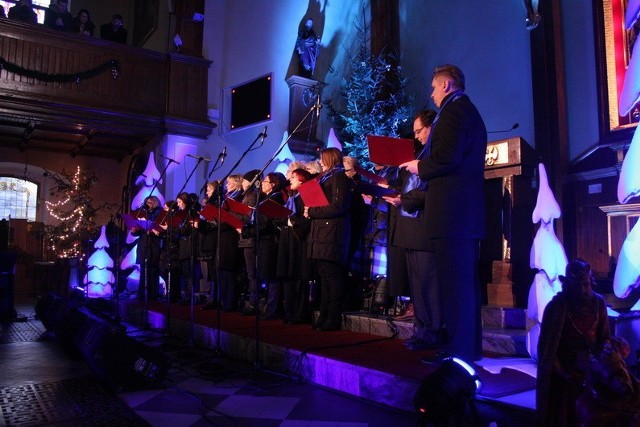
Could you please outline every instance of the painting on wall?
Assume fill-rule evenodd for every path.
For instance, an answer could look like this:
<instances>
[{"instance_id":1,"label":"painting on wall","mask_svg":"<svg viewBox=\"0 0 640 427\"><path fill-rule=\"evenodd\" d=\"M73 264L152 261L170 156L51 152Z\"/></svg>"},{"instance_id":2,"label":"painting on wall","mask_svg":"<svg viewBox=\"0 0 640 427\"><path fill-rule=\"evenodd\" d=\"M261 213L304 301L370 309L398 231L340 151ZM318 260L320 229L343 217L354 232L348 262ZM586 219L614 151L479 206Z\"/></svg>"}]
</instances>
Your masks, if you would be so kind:
<instances>
[{"instance_id":1,"label":"painting on wall","mask_svg":"<svg viewBox=\"0 0 640 427\"><path fill-rule=\"evenodd\" d=\"M619 102L627 70L636 40L640 32L640 25L636 24L629 29L625 29L625 17L628 0L594 0L594 7L596 55L598 73L600 132L601 140L608 141L630 139L640 119L640 103L636 104L628 114L620 115L619 108Z\"/></svg>"}]
</instances>

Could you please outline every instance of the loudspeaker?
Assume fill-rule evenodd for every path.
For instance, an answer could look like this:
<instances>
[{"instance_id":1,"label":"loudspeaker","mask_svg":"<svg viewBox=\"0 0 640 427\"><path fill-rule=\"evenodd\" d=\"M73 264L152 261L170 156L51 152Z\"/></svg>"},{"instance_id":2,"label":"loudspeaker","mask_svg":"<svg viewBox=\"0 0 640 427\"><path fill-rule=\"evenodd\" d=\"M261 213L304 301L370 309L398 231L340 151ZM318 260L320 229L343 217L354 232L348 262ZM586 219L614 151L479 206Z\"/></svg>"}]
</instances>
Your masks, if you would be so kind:
<instances>
[{"instance_id":1,"label":"loudspeaker","mask_svg":"<svg viewBox=\"0 0 640 427\"><path fill-rule=\"evenodd\" d=\"M84 316L75 339L75 344L90 368L104 384L116 392L154 388L159 387L164 380L170 365L168 357L161 352L142 343L127 335L125 327L106 317L82 307L77 310Z\"/></svg>"},{"instance_id":2,"label":"loudspeaker","mask_svg":"<svg viewBox=\"0 0 640 427\"><path fill-rule=\"evenodd\" d=\"M158 350L147 346L126 334L126 328L114 320L83 305L83 299L65 299L55 292L40 297L35 308L36 315L47 329L53 331L66 349L75 355L82 356L98 379L115 392L153 388L159 387L164 380L170 366L169 358Z\"/></svg>"},{"instance_id":3,"label":"loudspeaker","mask_svg":"<svg viewBox=\"0 0 640 427\"><path fill-rule=\"evenodd\" d=\"M69 306L63 298L58 293L52 292L41 297L36 301L35 312L37 317L43 324L48 331L55 331L62 318L69 309Z\"/></svg>"}]
</instances>

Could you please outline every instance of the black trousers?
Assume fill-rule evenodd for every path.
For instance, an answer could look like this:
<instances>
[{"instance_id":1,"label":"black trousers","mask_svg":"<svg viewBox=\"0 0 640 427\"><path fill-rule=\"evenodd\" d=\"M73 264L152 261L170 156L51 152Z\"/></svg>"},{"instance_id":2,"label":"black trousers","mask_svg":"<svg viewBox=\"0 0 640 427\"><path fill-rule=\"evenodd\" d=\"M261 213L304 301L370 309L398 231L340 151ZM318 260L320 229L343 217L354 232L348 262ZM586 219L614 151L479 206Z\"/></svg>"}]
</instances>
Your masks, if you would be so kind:
<instances>
[{"instance_id":1,"label":"black trousers","mask_svg":"<svg viewBox=\"0 0 640 427\"><path fill-rule=\"evenodd\" d=\"M320 296L320 313L316 326L327 329L338 329L341 325L341 316L345 302L347 292L346 277L346 268L341 264L336 262L325 260L316 260L317 271L320 282L321 295Z\"/></svg>"},{"instance_id":2,"label":"black trousers","mask_svg":"<svg viewBox=\"0 0 640 427\"><path fill-rule=\"evenodd\" d=\"M434 239L436 274L442 306L442 319L447 330L448 342L444 349L449 352L469 362L479 360L482 356L481 293L478 272L479 240L474 239Z\"/></svg>"}]
</instances>

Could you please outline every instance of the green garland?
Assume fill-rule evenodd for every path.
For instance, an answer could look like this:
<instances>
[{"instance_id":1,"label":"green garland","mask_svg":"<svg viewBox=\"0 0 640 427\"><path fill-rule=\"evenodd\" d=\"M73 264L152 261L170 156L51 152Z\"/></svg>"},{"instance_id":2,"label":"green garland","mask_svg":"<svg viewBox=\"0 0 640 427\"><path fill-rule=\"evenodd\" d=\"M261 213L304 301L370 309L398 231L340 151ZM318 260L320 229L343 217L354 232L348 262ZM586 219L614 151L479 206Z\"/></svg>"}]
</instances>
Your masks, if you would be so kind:
<instances>
[{"instance_id":1,"label":"green garland","mask_svg":"<svg viewBox=\"0 0 640 427\"><path fill-rule=\"evenodd\" d=\"M111 68L113 80L119 78L120 69L118 61L112 60L106 62L92 69L72 74L49 74L37 71L26 69L16 64L7 62L4 58L0 57L0 70L4 69L9 72L46 82L55 82L66 83L73 82L78 83L82 80L86 80L95 77Z\"/></svg>"}]
</instances>

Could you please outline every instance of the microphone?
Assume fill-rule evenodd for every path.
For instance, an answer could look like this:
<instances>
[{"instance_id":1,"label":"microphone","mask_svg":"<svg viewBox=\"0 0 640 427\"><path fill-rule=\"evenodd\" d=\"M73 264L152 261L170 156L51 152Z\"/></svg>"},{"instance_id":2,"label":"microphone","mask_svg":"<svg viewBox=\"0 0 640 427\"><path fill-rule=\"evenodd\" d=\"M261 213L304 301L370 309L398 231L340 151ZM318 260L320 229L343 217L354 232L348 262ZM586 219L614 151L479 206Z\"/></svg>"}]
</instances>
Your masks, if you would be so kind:
<instances>
[{"instance_id":1,"label":"microphone","mask_svg":"<svg viewBox=\"0 0 640 427\"><path fill-rule=\"evenodd\" d=\"M197 156L190 154L186 154L186 156L196 159L200 161L204 161L208 162L212 161L210 159L202 156Z\"/></svg>"},{"instance_id":2,"label":"microphone","mask_svg":"<svg viewBox=\"0 0 640 427\"><path fill-rule=\"evenodd\" d=\"M320 111L322 107L320 100L320 94L317 94L316 99L316 103L314 107L316 111L316 123L319 119Z\"/></svg>"},{"instance_id":3,"label":"microphone","mask_svg":"<svg viewBox=\"0 0 640 427\"><path fill-rule=\"evenodd\" d=\"M225 146L223 150L220 154L219 157L221 166L223 164L225 159L227 155L226 150L227 152L227 146Z\"/></svg>"},{"instance_id":4,"label":"microphone","mask_svg":"<svg viewBox=\"0 0 640 427\"><path fill-rule=\"evenodd\" d=\"M159 157L166 159L171 163L174 162L172 163L180 164L180 163L173 159L166 156L162 154L159 154Z\"/></svg>"},{"instance_id":5,"label":"microphone","mask_svg":"<svg viewBox=\"0 0 640 427\"><path fill-rule=\"evenodd\" d=\"M264 141L264 140L267 136L267 127L266 124L263 130L263 132L261 136L262 137L262 141Z\"/></svg>"},{"instance_id":6,"label":"microphone","mask_svg":"<svg viewBox=\"0 0 640 427\"><path fill-rule=\"evenodd\" d=\"M487 131L488 135L490 133L503 133L508 132L512 130L516 129L519 127L519 123L514 123L510 129L503 130Z\"/></svg>"}]
</instances>

